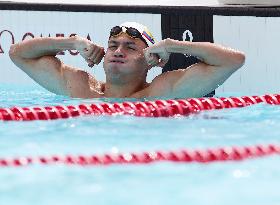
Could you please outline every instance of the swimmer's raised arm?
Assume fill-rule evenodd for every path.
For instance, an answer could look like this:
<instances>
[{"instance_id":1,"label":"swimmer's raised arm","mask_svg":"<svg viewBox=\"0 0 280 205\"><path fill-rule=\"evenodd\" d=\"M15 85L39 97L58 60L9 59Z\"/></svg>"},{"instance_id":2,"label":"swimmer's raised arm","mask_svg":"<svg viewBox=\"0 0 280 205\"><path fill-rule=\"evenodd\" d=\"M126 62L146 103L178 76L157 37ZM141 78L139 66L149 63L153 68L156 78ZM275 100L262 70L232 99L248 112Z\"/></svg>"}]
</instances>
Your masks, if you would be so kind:
<instances>
[{"instance_id":1,"label":"swimmer's raised arm","mask_svg":"<svg viewBox=\"0 0 280 205\"><path fill-rule=\"evenodd\" d=\"M163 94L172 97L200 97L209 93L215 89L220 85L233 73L244 64L245 59L245 55L241 52L212 43L206 42L194 42L180 41L171 39L167 39L145 49L145 56L148 62L153 62L151 53L159 56L161 60L158 64L160 66L164 65L168 60L170 53L180 53L194 56L201 60L202 62L193 65L187 68L183 68L179 70L172 71L162 74L153 80L154 87L165 87Z\"/></svg>"},{"instance_id":2,"label":"swimmer's raised arm","mask_svg":"<svg viewBox=\"0 0 280 205\"><path fill-rule=\"evenodd\" d=\"M11 46L9 54L12 61L35 81L48 90L54 93L64 95L79 97L92 97L90 87L91 86L99 83L96 80L86 72L66 65L55 56L59 52L67 50L78 50L83 58L86 60L89 66L100 63L104 55L104 48L96 45L86 39L75 36L76 37L62 38L37 38L30 40L28 40L15 44ZM92 92L94 98L94 91L93 93Z\"/></svg>"}]
</instances>

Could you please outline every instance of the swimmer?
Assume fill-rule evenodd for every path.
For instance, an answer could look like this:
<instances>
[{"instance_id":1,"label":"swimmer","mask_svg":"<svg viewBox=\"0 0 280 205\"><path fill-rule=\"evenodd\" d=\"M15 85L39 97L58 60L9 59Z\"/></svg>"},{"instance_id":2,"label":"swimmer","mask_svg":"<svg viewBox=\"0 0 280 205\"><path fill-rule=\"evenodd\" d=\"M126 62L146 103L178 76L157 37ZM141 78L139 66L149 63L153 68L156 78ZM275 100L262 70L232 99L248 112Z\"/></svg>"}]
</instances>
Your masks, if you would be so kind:
<instances>
[{"instance_id":1,"label":"swimmer","mask_svg":"<svg viewBox=\"0 0 280 205\"><path fill-rule=\"evenodd\" d=\"M126 22L111 29L108 41L108 47L105 53L104 48L84 38L78 36L70 37L56 37L36 38L18 43L11 46L9 54L12 61L29 76L43 87L52 92L59 95L64 95L77 98L100 98L104 97L113 98L137 98L154 97L177 98L202 97L215 89L227 79L244 64L245 57L242 52L212 43L206 42L196 42L180 41L172 39L167 39L156 42L146 26L135 22ZM56 53L67 50L77 50L90 67L99 64L104 57L103 67L106 75L106 82L101 82L92 75L87 72L65 64L56 57ZM163 73L154 78L151 83L147 83L146 79L148 71L156 66L163 67L168 61L171 53L179 53L194 56L202 61L185 68L180 69Z\"/></svg>"}]
</instances>

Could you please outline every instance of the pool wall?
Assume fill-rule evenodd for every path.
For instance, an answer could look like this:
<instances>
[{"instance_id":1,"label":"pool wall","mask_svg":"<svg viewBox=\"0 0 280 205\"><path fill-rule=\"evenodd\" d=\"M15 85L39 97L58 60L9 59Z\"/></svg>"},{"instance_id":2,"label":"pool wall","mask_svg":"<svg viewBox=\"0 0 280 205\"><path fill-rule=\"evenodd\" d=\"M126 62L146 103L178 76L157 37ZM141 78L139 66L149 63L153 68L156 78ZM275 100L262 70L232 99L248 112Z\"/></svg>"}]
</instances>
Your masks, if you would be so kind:
<instances>
[{"instance_id":1,"label":"pool wall","mask_svg":"<svg viewBox=\"0 0 280 205\"><path fill-rule=\"evenodd\" d=\"M228 6L230 7L215 6L211 7L202 6L119 6L44 4L18 3L1 3L0 5L0 58L1 66L0 83L19 84L35 84L32 80L12 64L8 55L9 45L23 40L41 36L70 36L76 34L90 39L99 44L106 46L108 37L108 32L111 27L125 21L135 21L140 22L148 26L157 40L168 37L180 40L207 41L217 43L244 51L246 55L246 64L229 78L222 86L216 90L217 95L226 92L239 92L255 94L278 93L280 86L280 73L278 55L280 12L280 7ZM99 80L104 80L102 64L91 69L86 64L76 52L63 52L59 56L64 62L86 70L97 76ZM163 70L164 71L185 67L198 61L195 58L177 54L172 56L169 62ZM149 73L149 81L161 72L161 68L157 68Z\"/></svg>"}]
</instances>

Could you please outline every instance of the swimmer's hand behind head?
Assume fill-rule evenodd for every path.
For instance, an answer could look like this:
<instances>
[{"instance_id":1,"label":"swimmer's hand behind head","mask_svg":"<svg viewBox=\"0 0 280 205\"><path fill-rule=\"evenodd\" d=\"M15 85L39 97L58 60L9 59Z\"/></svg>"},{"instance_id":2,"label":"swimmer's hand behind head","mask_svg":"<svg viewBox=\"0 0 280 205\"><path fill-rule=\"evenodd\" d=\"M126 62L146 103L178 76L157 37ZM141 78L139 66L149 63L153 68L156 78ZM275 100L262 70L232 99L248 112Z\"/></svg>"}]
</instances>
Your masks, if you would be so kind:
<instances>
[{"instance_id":1,"label":"swimmer's hand behind head","mask_svg":"<svg viewBox=\"0 0 280 205\"><path fill-rule=\"evenodd\" d=\"M99 64L103 58L105 54L104 48L101 46L97 45L85 38L80 37L76 35L76 36L72 37L76 40L75 46L77 51L79 51L80 55L85 59L88 64L89 67L92 67Z\"/></svg>"},{"instance_id":2,"label":"swimmer's hand behind head","mask_svg":"<svg viewBox=\"0 0 280 205\"><path fill-rule=\"evenodd\" d=\"M170 55L170 54L167 50L168 44L168 40L170 39L166 39L151 45L151 46L144 49L144 52L145 58L148 64L152 67L156 66L161 67L166 66L164 65L168 62Z\"/></svg>"}]
</instances>

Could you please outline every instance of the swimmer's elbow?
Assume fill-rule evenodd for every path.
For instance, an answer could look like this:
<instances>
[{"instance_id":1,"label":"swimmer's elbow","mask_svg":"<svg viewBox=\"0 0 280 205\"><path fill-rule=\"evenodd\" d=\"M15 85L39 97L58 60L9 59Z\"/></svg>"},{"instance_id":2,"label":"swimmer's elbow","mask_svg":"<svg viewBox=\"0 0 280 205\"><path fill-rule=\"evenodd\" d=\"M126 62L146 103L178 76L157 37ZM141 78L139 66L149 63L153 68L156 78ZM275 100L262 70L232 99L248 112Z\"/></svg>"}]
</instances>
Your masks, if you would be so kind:
<instances>
[{"instance_id":1,"label":"swimmer's elbow","mask_svg":"<svg viewBox=\"0 0 280 205\"><path fill-rule=\"evenodd\" d=\"M232 62L232 67L237 70L237 69L241 68L244 64L246 59L245 54L242 52L237 52L235 55L235 56Z\"/></svg>"},{"instance_id":2,"label":"swimmer's elbow","mask_svg":"<svg viewBox=\"0 0 280 205\"><path fill-rule=\"evenodd\" d=\"M16 52L16 48L15 44L14 44L10 46L9 55L9 57L12 59L16 57L14 56L17 56Z\"/></svg>"},{"instance_id":3,"label":"swimmer's elbow","mask_svg":"<svg viewBox=\"0 0 280 205\"><path fill-rule=\"evenodd\" d=\"M239 52L237 56L237 62L238 68L242 67L244 65L246 58L245 54L243 52Z\"/></svg>"},{"instance_id":4,"label":"swimmer's elbow","mask_svg":"<svg viewBox=\"0 0 280 205\"><path fill-rule=\"evenodd\" d=\"M21 58L20 55L20 54L17 47L18 47L17 44L14 44L10 46L9 52L9 56L12 61L15 62L16 60Z\"/></svg>"}]
</instances>

